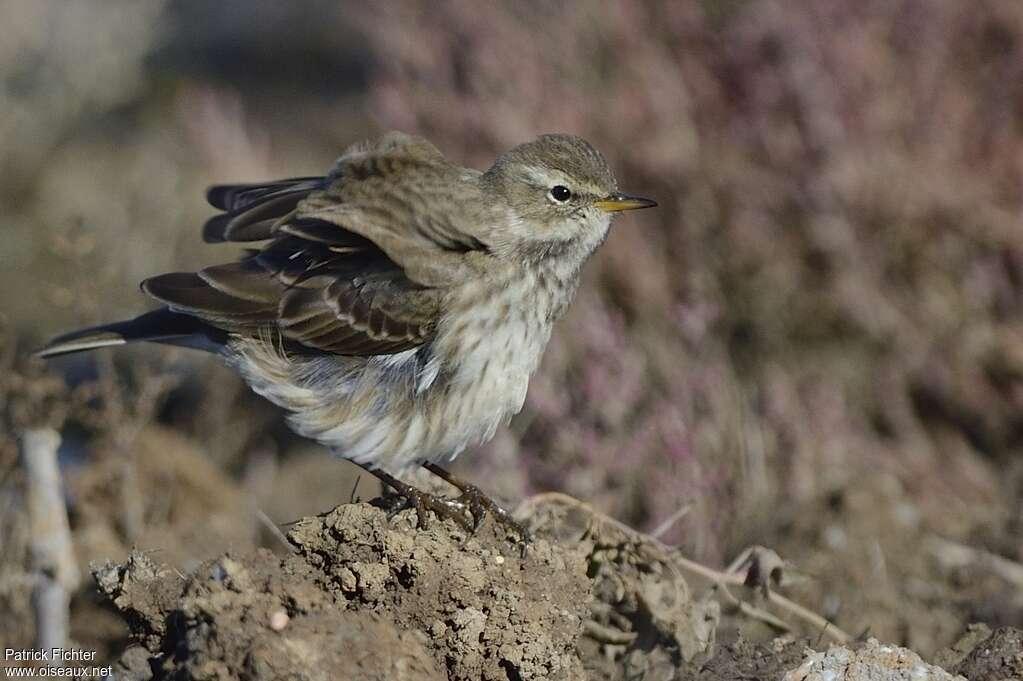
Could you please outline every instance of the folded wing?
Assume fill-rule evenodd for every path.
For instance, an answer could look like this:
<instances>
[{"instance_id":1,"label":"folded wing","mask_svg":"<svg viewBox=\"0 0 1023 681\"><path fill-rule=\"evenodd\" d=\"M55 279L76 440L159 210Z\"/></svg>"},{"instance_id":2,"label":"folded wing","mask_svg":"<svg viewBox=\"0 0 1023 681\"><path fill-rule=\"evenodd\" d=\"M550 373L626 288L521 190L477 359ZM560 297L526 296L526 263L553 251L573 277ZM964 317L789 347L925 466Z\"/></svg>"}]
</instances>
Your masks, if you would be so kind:
<instances>
[{"instance_id":1,"label":"folded wing","mask_svg":"<svg viewBox=\"0 0 1023 681\"><path fill-rule=\"evenodd\" d=\"M372 147L356 147L345 154L328 177L305 177L260 184L216 186L208 192L209 203L225 212L208 220L202 233L207 242L265 242L238 261L190 273L165 274L143 281L143 290L176 312L195 316L211 326L232 333L254 335L275 329L289 343L310 350L346 355L392 354L419 346L431 337L440 316L444 286L450 282L453 260L444 267L437 264L486 247L455 222L424 213L414 205L424 196L450 183L451 167L428 142L393 133ZM400 187L411 180L416 189L406 196L400 191L380 193L381 186Z\"/></svg>"}]
</instances>

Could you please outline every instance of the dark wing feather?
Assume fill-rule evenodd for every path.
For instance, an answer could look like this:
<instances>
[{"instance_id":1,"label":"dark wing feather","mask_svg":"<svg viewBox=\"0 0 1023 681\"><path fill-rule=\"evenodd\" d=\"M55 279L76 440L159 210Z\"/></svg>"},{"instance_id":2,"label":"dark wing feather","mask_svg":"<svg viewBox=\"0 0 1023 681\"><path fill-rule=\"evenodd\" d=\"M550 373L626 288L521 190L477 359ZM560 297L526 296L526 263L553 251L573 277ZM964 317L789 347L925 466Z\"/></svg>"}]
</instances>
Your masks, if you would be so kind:
<instances>
[{"instance_id":1,"label":"dark wing feather","mask_svg":"<svg viewBox=\"0 0 1023 681\"><path fill-rule=\"evenodd\" d=\"M208 203L226 212L207 220L203 230L204 241L212 243L230 241L244 242L265 240L271 238L275 224L290 214L309 193L324 186L325 177L302 177L259 185L224 185L212 187L207 193Z\"/></svg>"},{"instance_id":2,"label":"dark wing feather","mask_svg":"<svg viewBox=\"0 0 1023 681\"><path fill-rule=\"evenodd\" d=\"M218 185L208 188L206 196L208 203L215 208L227 212L233 212L254 204L270 195L283 191L290 191L300 189L304 187L315 188L322 185L324 178L320 176L309 176L288 179L265 183Z\"/></svg>"},{"instance_id":3,"label":"dark wing feather","mask_svg":"<svg viewBox=\"0 0 1023 681\"><path fill-rule=\"evenodd\" d=\"M301 199L324 184L324 178L300 178L261 185L239 185L215 187L207 194L211 204L228 211L208 221L203 231L207 241L267 241L238 262L208 267L196 273L171 273L151 278L142 283L143 290L176 312L195 316L213 327L237 334L254 335L268 329L279 331L292 347L345 355L391 354L419 346L431 336L440 310L440 291L416 284L369 239L326 221L295 218L294 209Z\"/></svg>"}]
</instances>

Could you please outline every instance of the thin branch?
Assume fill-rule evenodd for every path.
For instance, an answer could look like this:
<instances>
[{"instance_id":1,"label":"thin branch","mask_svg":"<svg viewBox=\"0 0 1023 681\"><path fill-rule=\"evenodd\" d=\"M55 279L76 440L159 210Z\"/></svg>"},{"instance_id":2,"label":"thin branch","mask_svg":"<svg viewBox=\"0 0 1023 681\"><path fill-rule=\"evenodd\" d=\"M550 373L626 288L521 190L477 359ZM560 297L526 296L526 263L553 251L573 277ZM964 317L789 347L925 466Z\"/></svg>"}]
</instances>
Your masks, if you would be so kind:
<instances>
[{"instance_id":1,"label":"thin branch","mask_svg":"<svg viewBox=\"0 0 1023 681\"><path fill-rule=\"evenodd\" d=\"M926 545L930 553L943 564L950 567L981 567L988 570L1005 581L1015 586L1019 589L1023 589L1023 564L1014 561L986 550L969 546L948 540L935 535L929 535L926 540Z\"/></svg>"},{"instance_id":2,"label":"thin branch","mask_svg":"<svg viewBox=\"0 0 1023 681\"><path fill-rule=\"evenodd\" d=\"M686 504L678 509L656 527L650 534L652 538L659 539L663 536L679 521L687 515L691 509L690 505Z\"/></svg>"}]
</instances>

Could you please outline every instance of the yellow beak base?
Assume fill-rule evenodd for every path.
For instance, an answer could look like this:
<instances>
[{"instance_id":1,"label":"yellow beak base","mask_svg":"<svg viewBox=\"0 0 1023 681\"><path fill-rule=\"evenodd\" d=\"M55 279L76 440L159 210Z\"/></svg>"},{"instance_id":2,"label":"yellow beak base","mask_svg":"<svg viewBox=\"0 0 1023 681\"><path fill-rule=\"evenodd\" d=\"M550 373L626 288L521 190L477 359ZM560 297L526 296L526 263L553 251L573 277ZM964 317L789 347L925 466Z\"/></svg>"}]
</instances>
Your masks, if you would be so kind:
<instances>
[{"instance_id":1,"label":"yellow beak base","mask_svg":"<svg viewBox=\"0 0 1023 681\"><path fill-rule=\"evenodd\" d=\"M608 197L594 202L594 205L605 212L616 212L654 207L658 205L655 201L640 197L632 196L620 193L615 193Z\"/></svg>"}]
</instances>

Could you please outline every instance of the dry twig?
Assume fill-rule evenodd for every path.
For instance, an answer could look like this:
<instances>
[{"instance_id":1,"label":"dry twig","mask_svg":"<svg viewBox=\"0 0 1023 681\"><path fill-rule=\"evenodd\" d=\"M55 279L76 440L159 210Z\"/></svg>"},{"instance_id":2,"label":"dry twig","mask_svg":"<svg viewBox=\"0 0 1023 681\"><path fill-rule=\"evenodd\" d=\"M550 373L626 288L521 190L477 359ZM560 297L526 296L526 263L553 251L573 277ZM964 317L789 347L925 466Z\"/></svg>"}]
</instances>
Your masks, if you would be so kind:
<instances>
[{"instance_id":1,"label":"dry twig","mask_svg":"<svg viewBox=\"0 0 1023 681\"><path fill-rule=\"evenodd\" d=\"M986 550L969 546L948 540L931 534L926 540L926 545L930 553L944 565L951 568L973 566L980 566L994 574L1019 589L1023 589L1023 564L1014 561Z\"/></svg>"}]
</instances>

